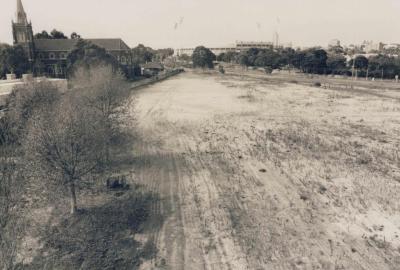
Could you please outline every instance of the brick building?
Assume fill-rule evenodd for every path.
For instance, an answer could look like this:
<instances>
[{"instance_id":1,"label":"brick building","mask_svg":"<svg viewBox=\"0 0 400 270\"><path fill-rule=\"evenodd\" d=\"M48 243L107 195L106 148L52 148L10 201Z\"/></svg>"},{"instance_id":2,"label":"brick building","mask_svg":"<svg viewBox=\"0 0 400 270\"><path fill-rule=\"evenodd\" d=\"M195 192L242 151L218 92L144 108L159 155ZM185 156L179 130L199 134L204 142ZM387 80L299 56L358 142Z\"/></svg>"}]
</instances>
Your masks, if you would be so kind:
<instances>
[{"instance_id":1,"label":"brick building","mask_svg":"<svg viewBox=\"0 0 400 270\"><path fill-rule=\"evenodd\" d=\"M33 34L32 23L28 21L27 16L24 10L21 0L17 0L17 9L15 19L12 23L13 41L14 45L19 45L23 47L30 62L32 69L39 73L46 74L50 76L59 77L65 76L66 69L65 71L67 56L73 50L79 39L35 39ZM127 44L121 38L116 38L114 39L83 39L103 48L119 62L123 66L133 66L131 50Z\"/></svg>"}]
</instances>

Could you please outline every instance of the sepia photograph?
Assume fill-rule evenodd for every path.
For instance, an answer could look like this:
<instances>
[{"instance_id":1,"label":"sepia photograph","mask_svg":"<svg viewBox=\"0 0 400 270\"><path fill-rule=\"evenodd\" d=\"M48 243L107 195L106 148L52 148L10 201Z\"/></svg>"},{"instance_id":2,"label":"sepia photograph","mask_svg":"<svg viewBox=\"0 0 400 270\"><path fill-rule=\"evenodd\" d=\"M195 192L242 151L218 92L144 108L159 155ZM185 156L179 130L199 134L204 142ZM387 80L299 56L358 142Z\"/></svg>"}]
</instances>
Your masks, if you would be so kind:
<instances>
[{"instance_id":1,"label":"sepia photograph","mask_svg":"<svg viewBox=\"0 0 400 270\"><path fill-rule=\"evenodd\" d=\"M400 270L400 26L400 0L150 0L0 0L0 270Z\"/></svg>"}]
</instances>

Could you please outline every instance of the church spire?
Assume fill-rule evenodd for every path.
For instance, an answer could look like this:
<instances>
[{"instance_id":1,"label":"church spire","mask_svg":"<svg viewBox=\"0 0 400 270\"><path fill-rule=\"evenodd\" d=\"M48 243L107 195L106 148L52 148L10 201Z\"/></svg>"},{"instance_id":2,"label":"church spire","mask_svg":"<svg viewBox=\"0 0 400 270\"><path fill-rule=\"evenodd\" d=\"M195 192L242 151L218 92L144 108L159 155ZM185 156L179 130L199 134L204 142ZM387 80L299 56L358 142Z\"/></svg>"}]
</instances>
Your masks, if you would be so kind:
<instances>
[{"instance_id":1,"label":"church spire","mask_svg":"<svg viewBox=\"0 0 400 270\"><path fill-rule=\"evenodd\" d=\"M21 0L17 0L17 4L16 19L16 23L21 24L28 24L27 17L23 7L22 2Z\"/></svg>"}]
</instances>

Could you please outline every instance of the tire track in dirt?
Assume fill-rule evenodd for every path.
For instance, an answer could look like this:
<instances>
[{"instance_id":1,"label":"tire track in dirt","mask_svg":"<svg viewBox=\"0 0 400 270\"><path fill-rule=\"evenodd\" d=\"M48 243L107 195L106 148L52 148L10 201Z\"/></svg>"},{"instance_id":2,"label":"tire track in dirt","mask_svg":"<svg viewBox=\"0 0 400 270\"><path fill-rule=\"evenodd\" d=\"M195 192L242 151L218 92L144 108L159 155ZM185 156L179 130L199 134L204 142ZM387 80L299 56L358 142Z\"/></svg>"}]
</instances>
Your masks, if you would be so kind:
<instances>
[{"instance_id":1,"label":"tire track in dirt","mask_svg":"<svg viewBox=\"0 0 400 270\"><path fill-rule=\"evenodd\" d=\"M142 126L144 140L138 148L140 153L138 159L145 159L144 165L139 169L140 181L145 184L150 190L161 195L160 204L154 203L152 209L150 226L157 230L152 232L148 238L156 245L159 250L157 257L152 261L151 266L143 269L194 269L220 270L249 269L242 263L237 263L245 257L236 253L234 243L232 243L229 226L219 224L227 224L227 214L219 206L219 191L213 181L211 175L211 169L203 161L200 153L193 152L188 155L181 155L189 150L189 145L193 144L193 138L185 136L178 138L164 135L179 128L173 123L164 120L160 126L159 122L163 119L162 113L171 105L169 99L170 91L166 91L159 96L159 100L153 101L150 109L146 109L139 119ZM204 204L199 202L195 196L201 190L207 191L201 197L207 196ZM165 218L162 228L157 228L157 216L162 212Z\"/></svg>"},{"instance_id":2,"label":"tire track in dirt","mask_svg":"<svg viewBox=\"0 0 400 270\"><path fill-rule=\"evenodd\" d=\"M200 225L200 230L202 233L204 255L209 263L209 269L247 269L244 257L231 238L231 227L228 215L223 207L221 195L223 192L215 182L219 180L215 177L213 164L206 162L207 155L197 149L190 149L186 143L180 143L184 145L187 153L187 161L188 165L186 167L190 170L191 188L188 193L193 196L187 200L196 203L192 206L199 213L195 216L198 220L195 222ZM180 141L194 142L198 140L194 134L190 134L190 136L182 135ZM195 195L200 194L200 196Z\"/></svg>"},{"instance_id":3,"label":"tire track in dirt","mask_svg":"<svg viewBox=\"0 0 400 270\"><path fill-rule=\"evenodd\" d=\"M180 204L176 194L176 184L177 175L172 163L174 158L171 154L165 153L149 142L145 140L138 148L139 152L138 159L142 159L142 166L138 168L140 177L139 182L146 186L148 190L160 197L152 203L149 222L145 227L145 233L147 233L147 240L152 242L158 250L157 256L151 260L150 265L146 264L141 269L185 269L184 264L184 241L183 227L180 221Z\"/></svg>"},{"instance_id":4,"label":"tire track in dirt","mask_svg":"<svg viewBox=\"0 0 400 270\"><path fill-rule=\"evenodd\" d=\"M305 87L296 88L296 92L290 87L271 88L267 85L257 95L269 95L252 104L252 110L235 102L232 110L220 109L240 95L242 82L229 82L239 86L230 89L214 87L209 76L192 89L190 76L187 81L174 82L146 89L139 117L146 140L142 145L140 156L148 162L138 172L143 182L148 181L148 189L161 194L160 206L154 205L152 215L156 218L160 212L165 218L161 228L157 228L154 221L151 236L159 251L158 256L149 267L142 269L220 269L224 270L251 269L376 269L394 269L397 251L379 246L370 239L350 237L343 228L336 228L337 218L345 218L349 213L344 206L358 206L358 202L351 199L351 185L349 190L339 189L344 183L332 181L324 178L330 172L324 169L328 165L314 160L308 150L304 154L302 138L306 146L322 135L316 135L310 130L298 133L296 126L304 128L304 122L297 122L312 115L297 117L299 113L305 112L303 105L309 110L313 110L334 122L333 116L326 115L324 104L329 93L315 93ZM322 121L315 124L326 129L322 134L329 138L332 128ZM307 102L310 95L315 99L314 103ZM325 190L320 191L319 183L324 185ZM337 170L333 165L329 169Z\"/></svg>"},{"instance_id":5,"label":"tire track in dirt","mask_svg":"<svg viewBox=\"0 0 400 270\"><path fill-rule=\"evenodd\" d=\"M190 239L186 238L186 220L188 217L182 212L181 207L185 204L184 199L181 193L185 185L183 184L180 170L184 167L175 153L161 148L161 144L153 142L160 140L156 135L163 131L160 126L154 126L145 124L145 133L141 136L147 139L138 147L140 153L138 159L145 159L143 168L139 168L140 181L145 184L151 191L157 193L161 198L158 203L154 203L151 213L151 221L148 227L153 227L153 230L148 237L158 249L158 253L156 258L152 260L151 265L144 265L143 269L207 269L205 266L205 261L195 246L193 248ZM161 98L142 116L142 123L153 123L157 122L160 112L158 106L167 100L168 94L163 94ZM159 219L160 209L163 215L164 221L161 228L157 228L155 220ZM190 244L188 248L186 246L186 241Z\"/></svg>"}]
</instances>

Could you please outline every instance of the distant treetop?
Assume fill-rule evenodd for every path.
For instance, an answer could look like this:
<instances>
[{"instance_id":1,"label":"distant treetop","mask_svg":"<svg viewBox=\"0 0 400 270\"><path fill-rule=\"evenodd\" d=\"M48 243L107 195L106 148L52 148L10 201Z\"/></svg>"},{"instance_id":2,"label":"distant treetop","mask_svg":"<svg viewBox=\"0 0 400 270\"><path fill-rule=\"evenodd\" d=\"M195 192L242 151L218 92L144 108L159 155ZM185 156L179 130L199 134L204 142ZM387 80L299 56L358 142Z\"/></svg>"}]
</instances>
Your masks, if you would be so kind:
<instances>
[{"instance_id":1,"label":"distant treetop","mask_svg":"<svg viewBox=\"0 0 400 270\"><path fill-rule=\"evenodd\" d=\"M38 33L37 32L34 36L35 39L68 39L68 37L62 32L55 29L53 29L50 34L47 31L43 30L42 32ZM78 39L82 37L75 32L74 31L71 35L71 39Z\"/></svg>"}]
</instances>

